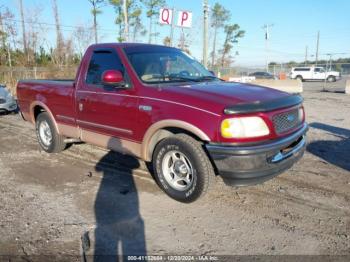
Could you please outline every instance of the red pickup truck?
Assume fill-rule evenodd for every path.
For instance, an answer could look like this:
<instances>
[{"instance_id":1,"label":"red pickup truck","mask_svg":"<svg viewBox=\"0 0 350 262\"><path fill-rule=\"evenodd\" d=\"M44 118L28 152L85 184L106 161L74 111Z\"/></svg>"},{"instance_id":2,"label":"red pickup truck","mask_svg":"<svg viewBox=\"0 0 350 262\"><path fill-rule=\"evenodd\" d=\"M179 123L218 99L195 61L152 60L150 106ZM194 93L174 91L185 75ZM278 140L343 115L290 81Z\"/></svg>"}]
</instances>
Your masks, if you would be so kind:
<instances>
[{"instance_id":1,"label":"red pickup truck","mask_svg":"<svg viewBox=\"0 0 350 262\"><path fill-rule=\"evenodd\" d=\"M154 176L159 186L171 197L179 201L188 202L194 201L205 192L214 181L214 176L220 176L227 184L239 186L261 183L287 170L302 157L306 144L305 135L309 126L305 123L305 116L301 97L261 86L221 81L190 56L178 49L155 45L123 43L119 44L100 44L89 46L78 69L75 80L20 80L17 87L18 104L24 119L35 124L37 137L40 145L47 153L59 152L65 149L67 144L82 141L123 153L132 155L153 164Z\"/></svg>"}]
</instances>

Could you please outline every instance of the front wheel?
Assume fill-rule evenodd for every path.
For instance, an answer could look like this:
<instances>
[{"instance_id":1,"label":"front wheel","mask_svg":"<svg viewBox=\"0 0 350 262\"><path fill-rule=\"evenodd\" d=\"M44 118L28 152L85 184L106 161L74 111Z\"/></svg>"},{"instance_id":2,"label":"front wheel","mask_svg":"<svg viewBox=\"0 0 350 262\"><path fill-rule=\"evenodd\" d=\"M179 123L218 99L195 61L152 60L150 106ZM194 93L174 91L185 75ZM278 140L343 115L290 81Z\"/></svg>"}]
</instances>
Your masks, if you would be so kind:
<instances>
[{"instance_id":1,"label":"front wheel","mask_svg":"<svg viewBox=\"0 0 350 262\"><path fill-rule=\"evenodd\" d=\"M64 137L58 134L55 127L53 122L47 112L43 112L38 115L38 116L36 120L36 132L38 141L40 146L45 152L50 153L56 153L60 152L64 150L66 146L66 143L64 143Z\"/></svg>"},{"instance_id":2,"label":"front wheel","mask_svg":"<svg viewBox=\"0 0 350 262\"><path fill-rule=\"evenodd\" d=\"M181 202L189 203L194 201L206 193L214 177L214 173L212 165L202 147L201 143L189 136L184 134L177 134L163 140L157 145L153 157L153 168L155 172L155 178L158 184L164 192L174 199Z\"/></svg>"},{"instance_id":3,"label":"front wheel","mask_svg":"<svg viewBox=\"0 0 350 262\"><path fill-rule=\"evenodd\" d=\"M336 80L337 79L333 76L329 76L327 79L328 82L335 82Z\"/></svg>"}]
</instances>

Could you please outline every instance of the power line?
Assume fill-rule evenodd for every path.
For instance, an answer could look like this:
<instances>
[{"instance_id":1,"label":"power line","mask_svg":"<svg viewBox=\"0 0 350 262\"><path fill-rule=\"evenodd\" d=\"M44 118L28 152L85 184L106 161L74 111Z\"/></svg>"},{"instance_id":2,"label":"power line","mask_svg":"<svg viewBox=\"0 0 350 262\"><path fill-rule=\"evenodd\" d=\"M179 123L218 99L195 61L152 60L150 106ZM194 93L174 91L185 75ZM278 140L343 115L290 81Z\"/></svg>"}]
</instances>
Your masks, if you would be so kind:
<instances>
[{"instance_id":1,"label":"power line","mask_svg":"<svg viewBox=\"0 0 350 262\"><path fill-rule=\"evenodd\" d=\"M14 19L4 18L3 20L15 22L21 23L24 22L26 24L30 24L43 25L55 27L56 25L57 24L42 22L38 22L26 21ZM59 25L62 27L75 29L80 28L91 29L92 27L83 26L79 26L63 25ZM108 29L102 28L98 30L103 31L114 32L117 30L113 29Z\"/></svg>"}]
</instances>

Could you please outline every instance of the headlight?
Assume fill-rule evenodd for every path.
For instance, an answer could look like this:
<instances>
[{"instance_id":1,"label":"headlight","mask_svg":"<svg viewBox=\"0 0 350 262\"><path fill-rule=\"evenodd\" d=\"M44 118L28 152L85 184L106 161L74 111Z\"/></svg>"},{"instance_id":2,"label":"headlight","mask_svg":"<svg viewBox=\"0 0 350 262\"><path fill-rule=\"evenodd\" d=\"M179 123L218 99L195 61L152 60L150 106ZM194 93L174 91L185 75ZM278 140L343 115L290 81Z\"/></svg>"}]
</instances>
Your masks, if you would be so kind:
<instances>
[{"instance_id":1,"label":"headlight","mask_svg":"<svg viewBox=\"0 0 350 262\"><path fill-rule=\"evenodd\" d=\"M221 133L224 138L248 138L265 136L270 133L269 129L263 119L259 117L239 117L233 118L223 120L221 124Z\"/></svg>"},{"instance_id":2,"label":"headlight","mask_svg":"<svg viewBox=\"0 0 350 262\"><path fill-rule=\"evenodd\" d=\"M300 124L304 119L304 112L303 108L299 108L298 111L299 109L298 118Z\"/></svg>"}]
</instances>

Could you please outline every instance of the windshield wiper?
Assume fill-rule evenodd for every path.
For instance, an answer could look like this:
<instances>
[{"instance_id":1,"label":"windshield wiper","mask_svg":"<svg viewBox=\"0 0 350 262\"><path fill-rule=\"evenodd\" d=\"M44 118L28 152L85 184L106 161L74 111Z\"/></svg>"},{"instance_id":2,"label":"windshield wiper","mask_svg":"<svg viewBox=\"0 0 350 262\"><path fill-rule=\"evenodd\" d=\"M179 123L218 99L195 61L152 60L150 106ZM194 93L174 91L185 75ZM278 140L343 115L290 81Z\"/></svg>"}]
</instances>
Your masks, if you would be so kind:
<instances>
[{"instance_id":1,"label":"windshield wiper","mask_svg":"<svg viewBox=\"0 0 350 262\"><path fill-rule=\"evenodd\" d=\"M201 81L216 80L221 80L221 79L215 76L214 76L206 75L208 76L203 76L196 79L197 81Z\"/></svg>"},{"instance_id":2,"label":"windshield wiper","mask_svg":"<svg viewBox=\"0 0 350 262\"><path fill-rule=\"evenodd\" d=\"M176 80L187 81L194 82L198 82L199 80L195 78L191 78L179 76L178 76L171 75L166 77L170 79L168 80Z\"/></svg>"}]
</instances>

